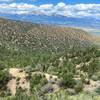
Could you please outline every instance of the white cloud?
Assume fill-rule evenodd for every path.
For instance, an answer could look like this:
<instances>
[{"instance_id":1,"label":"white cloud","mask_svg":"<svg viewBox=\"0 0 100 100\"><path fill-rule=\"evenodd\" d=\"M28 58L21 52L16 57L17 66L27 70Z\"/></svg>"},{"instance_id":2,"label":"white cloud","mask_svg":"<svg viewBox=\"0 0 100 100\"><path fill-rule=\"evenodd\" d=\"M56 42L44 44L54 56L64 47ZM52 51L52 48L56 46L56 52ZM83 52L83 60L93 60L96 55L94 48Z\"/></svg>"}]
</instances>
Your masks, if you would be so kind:
<instances>
[{"instance_id":1,"label":"white cloud","mask_svg":"<svg viewBox=\"0 0 100 100\"><path fill-rule=\"evenodd\" d=\"M22 14L27 13L28 15L29 12L34 10L38 8L37 7L33 5L25 3L15 4L17 3L12 3L10 4L0 4L0 11L1 13L5 13L8 14L6 13L11 14Z\"/></svg>"},{"instance_id":2,"label":"white cloud","mask_svg":"<svg viewBox=\"0 0 100 100\"><path fill-rule=\"evenodd\" d=\"M42 9L47 10L51 10L53 6L53 4L43 4L45 5L40 5L39 8Z\"/></svg>"},{"instance_id":3,"label":"white cloud","mask_svg":"<svg viewBox=\"0 0 100 100\"><path fill-rule=\"evenodd\" d=\"M92 17L99 18L100 16L100 4L82 4L68 5L64 3L60 2L62 3L58 3L57 5L49 4L45 4L37 6L30 4L25 3L21 3L17 4L18 3L4 4L0 4L0 12L3 13L19 14L33 14L31 13L35 14L39 14L50 15L58 15L70 17Z\"/></svg>"}]
</instances>

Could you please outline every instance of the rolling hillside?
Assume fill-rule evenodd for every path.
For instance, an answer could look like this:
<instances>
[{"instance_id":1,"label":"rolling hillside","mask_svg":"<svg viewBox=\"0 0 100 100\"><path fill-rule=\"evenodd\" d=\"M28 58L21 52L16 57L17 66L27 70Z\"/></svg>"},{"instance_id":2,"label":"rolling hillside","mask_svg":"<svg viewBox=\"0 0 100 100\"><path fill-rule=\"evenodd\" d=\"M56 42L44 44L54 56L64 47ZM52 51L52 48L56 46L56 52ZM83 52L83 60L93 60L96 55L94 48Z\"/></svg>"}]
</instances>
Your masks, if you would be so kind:
<instances>
[{"instance_id":1,"label":"rolling hillside","mask_svg":"<svg viewBox=\"0 0 100 100\"><path fill-rule=\"evenodd\" d=\"M100 96L100 50L94 45L96 38L94 38L88 33L80 29L73 28L67 27L50 25L36 24L6 19L0 18L0 100L76 100L83 100L83 98L87 98L91 100L99 100Z\"/></svg>"},{"instance_id":2,"label":"rolling hillside","mask_svg":"<svg viewBox=\"0 0 100 100\"><path fill-rule=\"evenodd\" d=\"M90 35L86 32L80 29L76 29L68 27L54 26L38 24L34 24L28 23L23 22L15 21L4 19L1 18L0 21L0 45L4 45L3 44L8 47L8 48L12 46L13 47L21 48L22 47L26 47L30 48L34 50L43 50L52 49L54 51L60 51L70 47L86 47L90 46L92 40L92 36Z\"/></svg>"}]
</instances>

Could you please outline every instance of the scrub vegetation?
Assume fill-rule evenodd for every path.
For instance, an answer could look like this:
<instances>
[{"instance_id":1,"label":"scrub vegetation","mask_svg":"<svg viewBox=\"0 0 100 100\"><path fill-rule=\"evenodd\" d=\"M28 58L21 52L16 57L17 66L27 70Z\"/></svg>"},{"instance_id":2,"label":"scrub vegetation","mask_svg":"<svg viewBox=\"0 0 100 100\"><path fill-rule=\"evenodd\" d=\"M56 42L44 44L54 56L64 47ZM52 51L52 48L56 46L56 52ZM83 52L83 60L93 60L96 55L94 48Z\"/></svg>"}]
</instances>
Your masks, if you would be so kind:
<instances>
[{"instance_id":1,"label":"scrub vegetation","mask_svg":"<svg viewBox=\"0 0 100 100\"><path fill-rule=\"evenodd\" d=\"M26 23L22 22L14 21L9 20L0 18L0 100L55 100L84 100L82 99L91 100L99 100L100 98L100 50L98 46L93 43L93 39L91 35L84 31L80 29L69 28L58 26L53 26L37 24Z\"/></svg>"}]
</instances>

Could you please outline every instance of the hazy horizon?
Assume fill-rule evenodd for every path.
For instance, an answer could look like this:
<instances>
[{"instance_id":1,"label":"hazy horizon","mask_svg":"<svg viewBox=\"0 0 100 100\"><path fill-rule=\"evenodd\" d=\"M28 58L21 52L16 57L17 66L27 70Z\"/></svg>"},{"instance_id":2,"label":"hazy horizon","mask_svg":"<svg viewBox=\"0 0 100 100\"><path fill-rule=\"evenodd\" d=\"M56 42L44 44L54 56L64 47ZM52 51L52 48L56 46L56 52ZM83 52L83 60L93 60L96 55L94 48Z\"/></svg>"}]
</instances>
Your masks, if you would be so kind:
<instances>
[{"instance_id":1,"label":"hazy horizon","mask_svg":"<svg viewBox=\"0 0 100 100\"><path fill-rule=\"evenodd\" d=\"M99 35L100 33L100 2L97 0L78 0L69 0L71 1L65 0L27 0L0 0L0 17L3 17L11 19L16 20L26 21L34 23L49 24L61 25L65 26L78 27L86 30L96 35Z\"/></svg>"}]
</instances>

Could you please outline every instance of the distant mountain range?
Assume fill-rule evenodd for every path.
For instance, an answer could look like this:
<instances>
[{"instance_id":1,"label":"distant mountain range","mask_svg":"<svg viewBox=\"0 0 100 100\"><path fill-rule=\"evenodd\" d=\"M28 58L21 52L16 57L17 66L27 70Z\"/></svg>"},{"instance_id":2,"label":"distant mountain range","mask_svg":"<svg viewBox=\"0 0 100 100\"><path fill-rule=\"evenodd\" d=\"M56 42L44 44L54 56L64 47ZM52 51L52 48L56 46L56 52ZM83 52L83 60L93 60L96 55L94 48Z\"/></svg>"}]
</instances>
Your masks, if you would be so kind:
<instances>
[{"instance_id":1,"label":"distant mountain range","mask_svg":"<svg viewBox=\"0 0 100 100\"><path fill-rule=\"evenodd\" d=\"M75 27L79 27L90 32L94 34L100 35L100 29L99 31L100 27L100 19L90 18L86 17L82 18L72 18L61 16L51 16L41 15L27 14L20 14L22 15L14 14L2 14L1 12L0 16L2 17L9 18L7 19L19 20L29 22L35 23L48 24L60 25L67 26Z\"/></svg>"}]
</instances>

